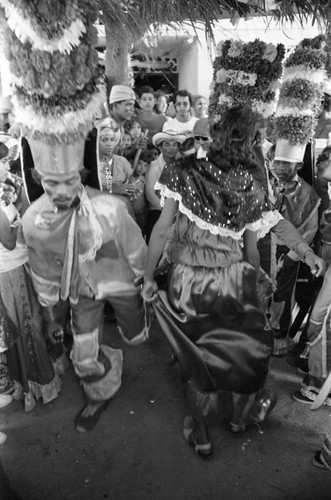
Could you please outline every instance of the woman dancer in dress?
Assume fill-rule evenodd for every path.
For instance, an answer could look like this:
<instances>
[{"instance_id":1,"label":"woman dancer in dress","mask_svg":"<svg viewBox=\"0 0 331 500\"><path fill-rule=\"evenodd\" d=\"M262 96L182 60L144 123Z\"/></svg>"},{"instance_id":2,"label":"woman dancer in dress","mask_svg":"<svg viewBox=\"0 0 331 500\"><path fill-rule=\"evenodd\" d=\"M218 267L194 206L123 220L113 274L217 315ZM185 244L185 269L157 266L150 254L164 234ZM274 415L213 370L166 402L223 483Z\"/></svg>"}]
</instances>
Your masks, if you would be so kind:
<instances>
[{"instance_id":1,"label":"woman dancer in dress","mask_svg":"<svg viewBox=\"0 0 331 500\"><path fill-rule=\"evenodd\" d=\"M212 453L205 417L216 407L218 390L231 391L233 396L233 411L230 429L236 433L243 431L247 423L262 421L275 403L275 395L264 387L272 345L272 334L264 329L265 323L264 315L259 306L256 283L259 258L257 247L257 232L261 236L277 223L280 216L268 208L264 192L251 173L256 167L251 149L258 130L258 124L250 111L243 108L232 108L225 113L222 122L214 126L213 133L214 140L208 152L208 160L189 157L166 166L156 187L161 192L164 208L151 236L142 293L144 299L153 303L158 320L180 363L186 398L191 414L184 419L183 435L199 455L207 456ZM167 257L171 263L167 293L159 290L152 275L165 247L174 218L176 222L166 249Z\"/></svg>"}]
</instances>

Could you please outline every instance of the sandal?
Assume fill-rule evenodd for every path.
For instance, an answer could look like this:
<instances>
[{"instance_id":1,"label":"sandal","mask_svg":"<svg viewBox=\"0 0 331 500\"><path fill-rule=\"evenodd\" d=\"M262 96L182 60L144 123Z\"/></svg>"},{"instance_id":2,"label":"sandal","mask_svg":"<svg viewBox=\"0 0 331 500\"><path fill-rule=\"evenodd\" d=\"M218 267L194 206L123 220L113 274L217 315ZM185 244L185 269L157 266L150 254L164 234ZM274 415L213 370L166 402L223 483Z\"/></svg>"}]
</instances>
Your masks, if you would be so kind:
<instances>
[{"instance_id":1,"label":"sandal","mask_svg":"<svg viewBox=\"0 0 331 500\"><path fill-rule=\"evenodd\" d=\"M324 470L330 470L330 468L329 467L325 465L324 461L322 460L321 451L319 450L315 452L314 455L312 462L314 466Z\"/></svg>"},{"instance_id":2,"label":"sandal","mask_svg":"<svg viewBox=\"0 0 331 500\"><path fill-rule=\"evenodd\" d=\"M77 431L82 433L90 431L94 428L98 421L101 414L108 406L109 400L102 402L102 404L97 408L95 412L89 415L85 416L84 413L87 409L89 407L97 406L97 404L90 402L80 411L75 420L75 427Z\"/></svg>"},{"instance_id":3,"label":"sandal","mask_svg":"<svg viewBox=\"0 0 331 500\"><path fill-rule=\"evenodd\" d=\"M198 443L194 435L195 424L192 416L186 416L183 423L183 435L187 442L193 446L197 454L203 457L209 457L212 453L212 447L210 442L204 443L205 444Z\"/></svg>"},{"instance_id":4,"label":"sandal","mask_svg":"<svg viewBox=\"0 0 331 500\"><path fill-rule=\"evenodd\" d=\"M254 402L250 408L245 416L240 419L239 423L230 422L229 427L230 431L234 434L241 434L246 430L246 426L256 424L264 421L267 415L272 411L275 406L277 402L277 397L276 393L272 390L263 388L257 394Z\"/></svg>"}]
</instances>

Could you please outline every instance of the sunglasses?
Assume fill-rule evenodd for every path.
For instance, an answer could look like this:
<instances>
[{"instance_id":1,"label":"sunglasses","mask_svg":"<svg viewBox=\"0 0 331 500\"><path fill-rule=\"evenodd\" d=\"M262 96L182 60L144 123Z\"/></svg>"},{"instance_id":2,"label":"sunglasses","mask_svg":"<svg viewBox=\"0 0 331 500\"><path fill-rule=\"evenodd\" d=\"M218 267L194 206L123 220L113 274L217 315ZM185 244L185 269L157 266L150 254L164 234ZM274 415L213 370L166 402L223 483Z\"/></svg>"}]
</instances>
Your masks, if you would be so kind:
<instances>
[{"instance_id":1,"label":"sunglasses","mask_svg":"<svg viewBox=\"0 0 331 500\"><path fill-rule=\"evenodd\" d=\"M209 140L209 138L205 136L194 136L194 139L198 141L202 140L203 141L205 142Z\"/></svg>"}]
</instances>

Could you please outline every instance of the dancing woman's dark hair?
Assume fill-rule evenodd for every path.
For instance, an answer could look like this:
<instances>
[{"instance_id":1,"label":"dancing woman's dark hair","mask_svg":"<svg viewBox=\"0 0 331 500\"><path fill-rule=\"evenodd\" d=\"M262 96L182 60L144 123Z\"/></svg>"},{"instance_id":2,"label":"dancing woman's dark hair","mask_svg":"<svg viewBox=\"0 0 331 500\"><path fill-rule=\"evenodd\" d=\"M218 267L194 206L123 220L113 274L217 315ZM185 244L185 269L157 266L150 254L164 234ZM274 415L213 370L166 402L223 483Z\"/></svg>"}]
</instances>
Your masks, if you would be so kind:
<instances>
[{"instance_id":1,"label":"dancing woman's dark hair","mask_svg":"<svg viewBox=\"0 0 331 500\"><path fill-rule=\"evenodd\" d=\"M243 106L237 106L228 109L223 115L220 122L212 124L210 128L210 134L212 139L208 154L208 159L215 164L225 172L227 172L231 169L241 166L248 170L254 169L257 165L251 148L259 141L260 135L259 129L262 125L250 108Z\"/></svg>"}]
</instances>

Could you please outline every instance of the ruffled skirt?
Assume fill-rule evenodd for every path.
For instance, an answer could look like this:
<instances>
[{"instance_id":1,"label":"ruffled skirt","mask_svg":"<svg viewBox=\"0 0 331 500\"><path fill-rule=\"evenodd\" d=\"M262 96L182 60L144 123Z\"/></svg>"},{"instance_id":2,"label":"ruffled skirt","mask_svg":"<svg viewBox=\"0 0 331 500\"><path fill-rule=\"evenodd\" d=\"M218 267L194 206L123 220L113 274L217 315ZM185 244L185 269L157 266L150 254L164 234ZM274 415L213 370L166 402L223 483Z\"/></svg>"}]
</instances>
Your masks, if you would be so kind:
<instances>
[{"instance_id":1,"label":"ruffled skirt","mask_svg":"<svg viewBox=\"0 0 331 500\"><path fill-rule=\"evenodd\" d=\"M25 395L25 401L31 410L34 405L34 398L41 398L44 403L48 403L57 397L61 387L61 380L55 372L47 351L44 333L44 322L41 307L37 301L30 276L23 265L11 271L0 274L0 300L3 305L5 314L10 320L10 324L15 326L15 333L5 328L1 331L0 351L5 352L12 377L24 386L23 373L26 375L30 394Z\"/></svg>"},{"instance_id":2,"label":"ruffled skirt","mask_svg":"<svg viewBox=\"0 0 331 500\"><path fill-rule=\"evenodd\" d=\"M244 394L254 393L263 386L268 370L268 363L272 350L273 337L270 331L265 330L265 317L259 306L257 294L255 269L246 262L239 262L224 268L191 267L181 264L172 265L168 277L168 294L160 290L159 299L154 306L157 318L180 363L184 382L195 388L197 405L209 404L204 395L220 390L231 391ZM201 413L206 414L201 407Z\"/></svg>"}]
</instances>

